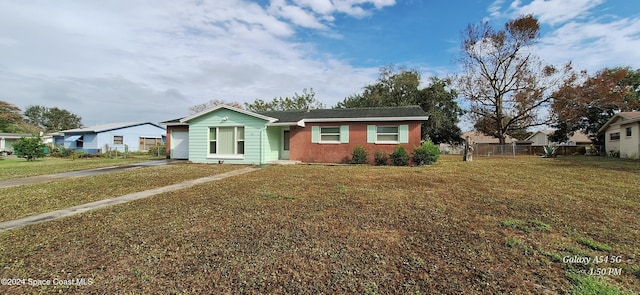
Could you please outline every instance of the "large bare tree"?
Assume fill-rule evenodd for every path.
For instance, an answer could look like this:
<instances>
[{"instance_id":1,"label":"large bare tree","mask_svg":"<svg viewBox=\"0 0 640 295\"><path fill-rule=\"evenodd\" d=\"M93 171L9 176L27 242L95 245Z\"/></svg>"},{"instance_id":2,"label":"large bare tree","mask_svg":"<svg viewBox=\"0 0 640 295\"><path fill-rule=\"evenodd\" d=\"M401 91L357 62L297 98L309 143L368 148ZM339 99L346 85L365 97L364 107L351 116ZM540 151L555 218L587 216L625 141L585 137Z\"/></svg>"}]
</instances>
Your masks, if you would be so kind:
<instances>
[{"instance_id":1,"label":"large bare tree","mask_svg":"<svg viewBox=\"0 0 640 295\"><path fill-rule=\"evenodd\" d=\"M195 105L189 107L189 113L191 114L195 114L211 108L215 107L219 105L228 105L239 109L243 109L243 105L238 102L229 102L222 100L216 99L212 99L207 102Z\"/></svg>"},{"instance_id":2,"label":"large bare tree","mask_svg":"<svg viewBox=\"0 0 640 295\"><path fill-rule=\"evenodd\" d=\"M501 144L505 144L505 137L509 130L516 126L520 129L551 123L546 111L552 100L551 93L560 86L572 71L570 62L560 69L545 64L530 51L539 38L540 26L539 21L531 15L526 15L507 22L503 30L495 30L486 22L478 24L470 24L462 36L462 54L459 60L464 71L456 78L458 91L470 104L469 114L474 122L489 122L490 129L484 131L498 138Z\"/></svg>"}]
</instances>

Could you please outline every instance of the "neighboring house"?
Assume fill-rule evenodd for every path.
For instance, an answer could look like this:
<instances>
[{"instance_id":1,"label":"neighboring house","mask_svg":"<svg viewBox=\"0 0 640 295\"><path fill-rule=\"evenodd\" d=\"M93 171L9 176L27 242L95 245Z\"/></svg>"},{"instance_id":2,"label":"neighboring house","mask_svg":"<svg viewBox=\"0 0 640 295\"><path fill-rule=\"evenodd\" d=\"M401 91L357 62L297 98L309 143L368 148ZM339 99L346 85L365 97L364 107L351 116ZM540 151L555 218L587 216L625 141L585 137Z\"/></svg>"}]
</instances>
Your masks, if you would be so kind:
<instances>
[{"instance_id":1,"label":"neighboring house","mask_svg":"<svg viewBox=\"0 0 640 295\"><path fill-rule=\"evenodd\" d=\"M32 135L30 134L25 134L5 133L0 133L0 154L4 155L7 154L13 154L13 144L19 139L23 137L32 137Z\"/></svg>"},{"instance_id":2,"label":"neighboring house","mask_svg":"<svg viewBox=\"0 0 640 295\"><path fill-rule=\"evenodd\" d=\"M613 117L599 129L599 134L605 133L605 148L607 152L619 152L621 158L627 158L638 159L640 156L640 112L620 112Z\"/></svg>"},{"instance_id":3,"label":"neighboring house","mask_svg":"<svg viewBox=\"0 0 640 295\"><path fill-rule=\"evenodd\" d=\"M76 150L80 150L90 154L94 154L101 153L105 147L124 151L126 145L129 152L142 151L146 151L151 147L163 144L166 131L164 127L148 122L134 122L130 123L114 123L61 131L58 133L63 135L63 147ZM59 137L57 134L54 138L54 142L59 143Z\"/></svg>"},{"instance_id":4,"label":"neighboring house","mask_svg":"<svg viewBox=\"0 0 640 295\"><path fill-rule=\"evenodd\" d=\"M285 111L253 112L223 105L190 116L160 123L167 126L167 157L187 159L193 162L252 164L266 163L284 160L307 162L332 163L341 162L350 157L355 146L362 146L369 151L369 161L373 162L373 155L376 149L390 154L397 145L401 145L410 151L421 143L421 122L428 119L427 114L418 106L377 108L339 109L320 109L304 111Z\"/></svg>"},{"instance_id":5,"label":"neighboring house","mask_svg":"<svg viewBox=\"0 0 640 295\"><path fill-rule=\"evenodd\" d=\"M550 141L549 137L556 130L542 130L538 131L527 138L526 141L531 141L533 146L546 146L550 145L569 146L584 146L588 145L592 143L591 139L589 139L588 135L581 131L577 131L571 136L567 142L563 142L559 143Z\"/></svg>"},{"instance_id":6,"label":"neighboring house","mask_svg":"<svg viewBox=\"0 0 640 295\"><path fill-rule=\"evenodd\" d=\"M50 139L48 142L43 140L45 143L49 143L60 146L64 146L64 134L63 134L60 132L56 132L54 133L50 133L46 135L50 137Z\"/></svg>"},{"instance_id":7,"label":"neighboring house","mask_svg":"<svg viewBox=\"0 0 640 295\"><path fill-rule=\"evenodd\" d=\"M484 133L477 131L469 131L462 134L462 139L465 140L468 138L475 144L490 145L499 145L499 139L493 136L484 134ZM511 143L517 140L508 135L505 135L505 144L513 144Z\"/></svg>"}]
</instances>

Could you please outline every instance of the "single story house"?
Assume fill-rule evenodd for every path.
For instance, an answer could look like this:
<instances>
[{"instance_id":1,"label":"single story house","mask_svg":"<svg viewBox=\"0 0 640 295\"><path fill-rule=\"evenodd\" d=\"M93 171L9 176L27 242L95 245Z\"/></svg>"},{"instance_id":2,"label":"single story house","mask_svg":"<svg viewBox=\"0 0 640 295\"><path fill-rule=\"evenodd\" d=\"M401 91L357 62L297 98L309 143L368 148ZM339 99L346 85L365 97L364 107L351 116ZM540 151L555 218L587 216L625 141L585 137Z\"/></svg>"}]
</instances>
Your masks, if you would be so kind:
<instances>
[{"instance_id":1,"label":"single story house","mask_svg":"<svg viewBox=\"0 0 640 295\"><path fill-rule=\"evenodd\" d=\"M142 151L146 151L151 147L163 144L165 140L166 128L149 122L132 122L128 123L113 123L61 131L57 134L61 134L63 147L86 152L90 154L97 154L102 152L104 148L113 149L124 151L126 145L129 152ZM54 136L54 142L59 143L59 139Z\"/></svg>"},{"instance_id":2,"label":"single story house","mask_svg":"<svg viewBox=\"0 0 640 295\"><path fill-rule=\"evenodd\" d=\"M410 151L421 143L421 122L428 119L427 114L418 106L373 108L333 109L320 109L296 111L280 111L254 112L225 105L220 105L190 116L160 123L167 126L167 158L187 159L193 162L212 163L262 164L282 160L323 163L338 163L350 157L355 146L362 146L369 151L369 161L373 162L373 154L377 150L390 154L398 144Z\"/></svg>"},{"instance_id":3,"label":"single story house","mask_svg":"<svg viewBox=\"0 0 640 295\"><path fill-rule=\"evenodd\" d=\"M26 134L6 133L0 133L0 154L4 155L7 154L13 154L13 144L19 139L23 137L32 137L32 135L30 134Z\"/></svg>"},{"instance_id":4,"label":"single story house","mask_svg":"<svg viewBox=\"0 0 640 295\"><path fill-rule=\"evenodd\" d=\"M462 139L465 140L468 138L470 139L472 143L476 144L487 145L499 145L499 139L493 136L484 133L479 131L469 131L462 134ZM507 134L505 137L505 144L511 144L517 140Z\"/></svg>"},{"instance_id":5,"label":"single story house","mask_svg":"<svg viewBox=\"0 0 640 295\"><path fill-rule=\"evenodd\" d=\"M536 132L527 138L526 141L531 141L533 146L546 146L550 145L567 146L585 146L591 144L592 142L588 135L581 131L574 132L567 142L563 142L559 143L550 141L548 137L556 131L554 130L541 130Z\"/></svg>"},{"instance_id":6,"label":"single story house","mask_svg":"<svg viewBox=\"0 0 640 295\"><path fill-rule=\"evenodd\" d=\"M605 150L608 152L619 152L621 158L640 159L640 112L620 112L614 116L599 129L599 134L605 134Z\"/></svg>"}]
</instances>

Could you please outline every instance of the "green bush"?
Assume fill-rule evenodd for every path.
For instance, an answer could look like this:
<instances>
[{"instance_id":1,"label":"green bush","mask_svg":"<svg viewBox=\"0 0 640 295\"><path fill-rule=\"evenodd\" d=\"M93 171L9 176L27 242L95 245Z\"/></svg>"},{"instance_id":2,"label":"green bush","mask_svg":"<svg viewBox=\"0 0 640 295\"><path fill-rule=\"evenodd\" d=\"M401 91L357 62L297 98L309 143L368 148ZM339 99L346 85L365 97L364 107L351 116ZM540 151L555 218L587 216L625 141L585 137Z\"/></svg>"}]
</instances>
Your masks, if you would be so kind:
<instances>
[{"instance_id":1,"label":"green bush","mask_svg":"<svg viewBox=\"0 0 640 295\"><path fill-rule=\"evenodd\" d=\"M27 159L27 161L31 161L37 158L43 158L45 155L44 149L46 146L41 140L40 136L34 136L29 138L23 137L17 140L13 145L13 149L16 155Z\"/></svg>"},{"instance_id":2,"label":"green bush","mask_svg":"<svg viewBox=\"0 0 640 295\"><path fill-rule=\"evenodd\" d=\"M361 146L356 146L353 150L352 154L351 163L354 164L366 164L367 162L368 151L363 147Z\"/></svg>"},{"instance_id":3,"label":"green bush","mask_svg":"<svg viewBox=\"0 0 640 295\"><path fill-rule=\"evenodd\" d=\"M374 161L375 165L379 166L383 166L388 164L388 157L386 153L382 151L377 150L374 154Z\"/></svg>"},{"instance_id":4,"label":"green bush","mask_svg":"<svg viewBox=\"0 0 640 295\"><path fill-rule=\"evenodd\" d=\"M425 142L419 147L414 147L412 154L412 160L415 164L420 166L425 165L430 165L436 162L440 156L440 152L438 147L429 140Z\"/></svg>"},{"instance_id":5,"label":"green bush","mask_svg":"<svg viewBox=\"0 0 640 295\"><path fill-rule=\"evenodd\" d=\"M62 146L55 144L51 144L53 145L49 145L50 155L50 156L55 157L68 157L72 155L74 151L73 149Z\"/></svg>"},{"instance_id":6,"label":"green bush","mask_svg":"<svg viewBox=\"0 0 640 295\"><path fill-rule=\"evenodd\" d=\"M409 162L410 157L408 153L404 147L400 146L395 146L394 151L390 156L392 164L396 166L407 166Z\"/></svg>"},{"instance_id":7,"label":"green bush","mask_svg":"<svg viewBox=\"0 0 640 295\"><path fill-rule=\"evenodd\" d=\"M164 156L166 155L166 149L164 143L163 145L159 145L151 147L148 150L148 154L154 156L159 156L157 155Z\"/></svg>"}]
</instances>

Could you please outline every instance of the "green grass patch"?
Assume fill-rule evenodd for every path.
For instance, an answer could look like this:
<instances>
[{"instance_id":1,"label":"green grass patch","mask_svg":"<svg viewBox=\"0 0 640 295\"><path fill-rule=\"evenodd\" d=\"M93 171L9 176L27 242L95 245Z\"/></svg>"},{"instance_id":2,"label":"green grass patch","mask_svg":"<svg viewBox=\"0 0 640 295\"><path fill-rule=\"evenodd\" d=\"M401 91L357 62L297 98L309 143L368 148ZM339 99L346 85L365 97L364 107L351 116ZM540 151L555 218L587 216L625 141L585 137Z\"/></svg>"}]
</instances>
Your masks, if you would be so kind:
<instances>
[{"instance_id":1,"label":"green grass patch","mask_svg":"<svg viewBox=\"0 0 640 295\"><path fill-rule=\"evenodd\" d=\"M543 232L552 232L552 227L547 224L537 220L528 220L510 219L506 219L500 223L503 227L507 227L517 229L526 232L540 231Z\"/></svg>"},{"instance_id":2,"label":"green grass patch","mask_svg":"<svg viewBox=\"0 0 640 295\"><path fill-rule=\"evenodd\" d=\"M574 285L571 291L571 294L576 295L622 295L626 294L630 295L634 293L625 291L619 287L611 284L604 280L604 278L597 276L588 276L577 274L569 273L568 276Z\"/></svg>"},{"instance_id":3,"label":"green grass patch","mask_svg":"<svg viewBox=\"0 0 640 295\"><path fill-rule=\"evenodd\" d=\"M586 238L579 238L577 241L578 243L587 247L593 250L599 251L603 251L608 252L612 250L612 247L606 244L602 243Z\"/></svg>"}]
</instances>

